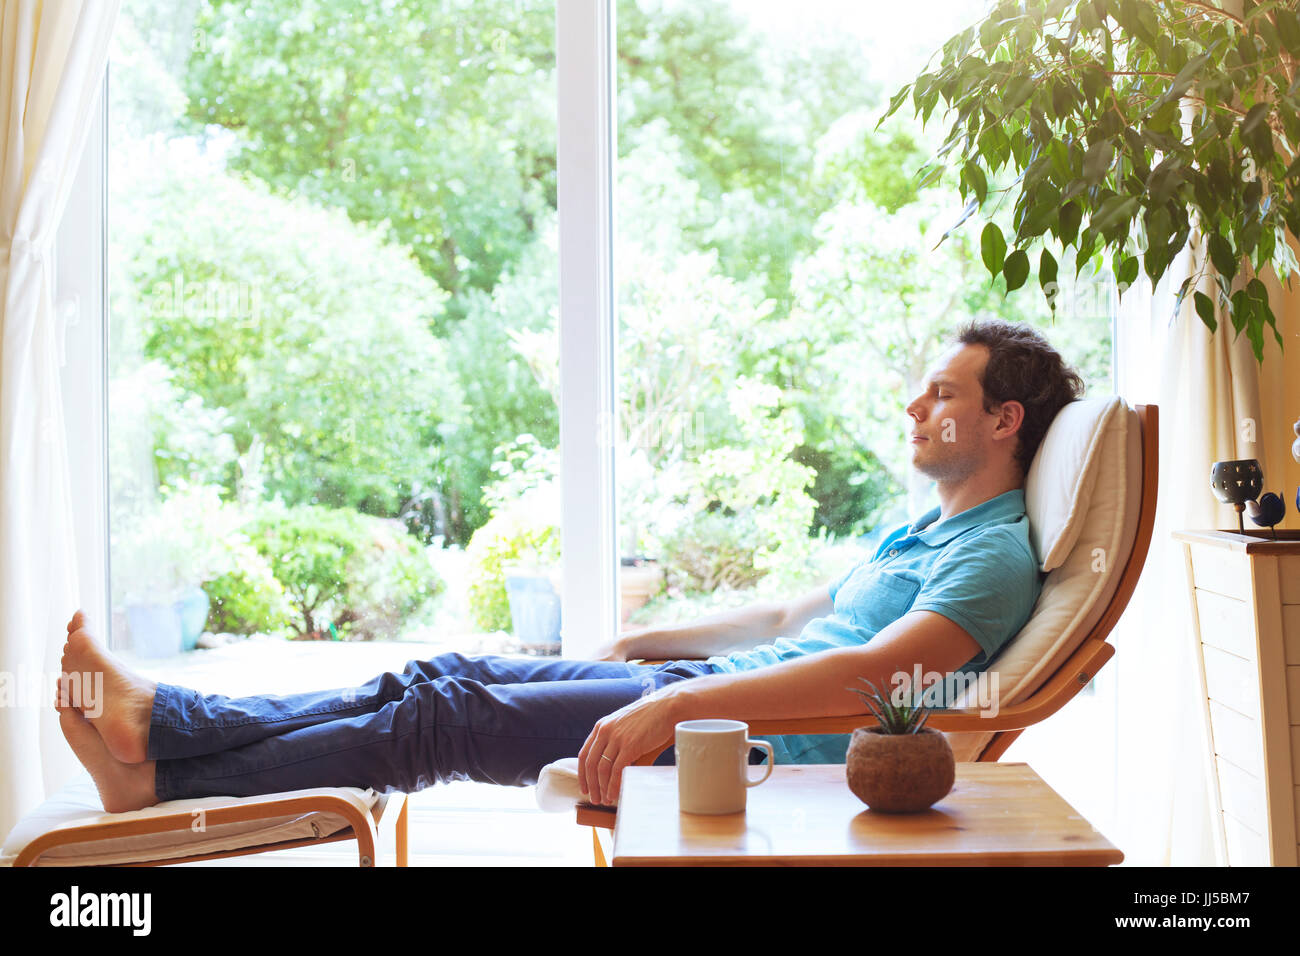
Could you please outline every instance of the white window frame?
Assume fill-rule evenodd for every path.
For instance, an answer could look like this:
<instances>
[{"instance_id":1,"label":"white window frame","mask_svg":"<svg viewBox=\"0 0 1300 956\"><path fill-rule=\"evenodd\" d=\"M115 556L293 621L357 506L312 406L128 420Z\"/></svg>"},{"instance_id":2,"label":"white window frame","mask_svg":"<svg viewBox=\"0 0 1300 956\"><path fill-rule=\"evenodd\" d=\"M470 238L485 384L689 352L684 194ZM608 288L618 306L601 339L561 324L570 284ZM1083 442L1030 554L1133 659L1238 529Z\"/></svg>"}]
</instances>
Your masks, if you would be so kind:
<instances>
[{"instance_id":1,"label":"white window frame","mask_svg":"<svg viewBox=\"0 0 1300 956\"><path fill-rule=\"evenodd\" d=\"M91 114L91 126L71 194L56 237L55 260L55 313L60 327L64 361L61 378L65 436L69 452L71 501L80 604L107 639L111 632L107 426L108 313L107 308L107 78L101 86L100 108Z\"/></svg>"},{"instance_id":2,"label":"white window frame","mask_svg":"<svg viewBox=\"0 0 1300 956\"><path fill-rule=\"evenodd\" d=\"M560 291L560 395L563 654L582 658L615 635L619 618L613 447L615 325L612 264L614 156L614 16L612 0L557 0L557 142ZM84 152L79 173L58 235L56 306L70 325L63 390L68 447L76 453L72 488L82 604L107 625L110 612L107 419L107 361L109 334L107 284L107 95L103 96Z\"/></svg>"},{"instance_id":3,"label":"white window frame","mask_svg":"<svg viewBox=\"0 0 1300 956\"><path fill-rule=\"evenodd\" d=\"M616 633L618 608L613 426L615 419L614 361L616 333L613 286L615 117L614 113L615 20L612 0L557 0L557 164L559 209L561 529L562 551L562 652L569 657L584 658Z\"/></svg>"}]
</instances>

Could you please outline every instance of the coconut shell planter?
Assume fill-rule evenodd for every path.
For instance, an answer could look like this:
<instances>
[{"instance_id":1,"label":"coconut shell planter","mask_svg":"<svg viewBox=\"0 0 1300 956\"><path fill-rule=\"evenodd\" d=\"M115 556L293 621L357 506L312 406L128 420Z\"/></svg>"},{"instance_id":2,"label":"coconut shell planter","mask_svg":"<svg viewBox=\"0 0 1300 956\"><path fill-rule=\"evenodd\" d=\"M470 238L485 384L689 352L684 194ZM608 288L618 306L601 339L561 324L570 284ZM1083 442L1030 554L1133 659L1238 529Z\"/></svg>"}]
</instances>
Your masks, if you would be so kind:
<instances>
[{"instance_id":1,"label":"coconut shell planter","mask_svg":"<svg viewBox=\"0 0 1300 956\"><path fill-rule=\"evenodd\" d=\"M846 773L849 789L873 810L891 813L919 812L927 809L951 792L955 779L955 759L945 734L924 726L929 709L916 703L898 702L886 697L867 678L858 678L870 689L870 693L854 688L848 688L862 698L880 726L862 727L853 731L846 759Z\"/></svg>"},{"instance_id":2,"label":"coconut shell planter","mask_svg":"<svg viewBox=\"0 0 1300 956\"><path fill-rule=\"evenodd\" d=\"M927 809L951 792L955 779L955 759L944 733L926 727L914 733L891 734L878 727L862 727L853 732L846 760L846 773L849 789L872 810L890 813L920 812Z\"/></svg>"}]
</instances>

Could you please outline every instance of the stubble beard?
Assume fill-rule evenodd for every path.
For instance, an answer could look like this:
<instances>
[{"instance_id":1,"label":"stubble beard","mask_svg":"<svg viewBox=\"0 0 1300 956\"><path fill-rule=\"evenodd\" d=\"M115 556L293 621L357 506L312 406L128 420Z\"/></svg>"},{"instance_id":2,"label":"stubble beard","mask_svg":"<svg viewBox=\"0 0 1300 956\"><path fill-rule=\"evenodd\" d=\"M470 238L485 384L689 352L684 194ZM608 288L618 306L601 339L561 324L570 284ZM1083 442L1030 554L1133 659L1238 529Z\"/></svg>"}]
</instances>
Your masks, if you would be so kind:
<instances>
[{"instance_id":1,"label":"stubble beard","mask_svg":"<svg viewBox=\"0 0 1300 956\"><path fill-rule=\"evenodd\" d=\"M937 482L948 483L958 483L968 478L978 469L978 464L970 454L959 454L954 447L950 454L942 459L917 461L918 455L914 455L912 465L919 473ZM928 440L924 445L918 446L917 452L930 443Z\"/></svg>"}]
</instances>

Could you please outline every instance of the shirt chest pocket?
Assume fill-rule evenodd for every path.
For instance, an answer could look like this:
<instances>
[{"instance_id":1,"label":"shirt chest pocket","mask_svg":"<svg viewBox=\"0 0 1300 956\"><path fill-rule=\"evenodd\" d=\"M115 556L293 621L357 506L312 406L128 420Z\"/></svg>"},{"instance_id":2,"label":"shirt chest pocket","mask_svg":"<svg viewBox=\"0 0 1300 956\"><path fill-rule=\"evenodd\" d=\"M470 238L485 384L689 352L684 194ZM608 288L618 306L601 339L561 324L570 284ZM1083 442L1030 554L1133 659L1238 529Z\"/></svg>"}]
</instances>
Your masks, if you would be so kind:
<instances>
[{"instance_id":1,"label":"shirt chest pocket","mask_svg":"<svg viewBox=\"0 0 1300 956\"><path fill-rule=\"evenodd\" d=\"M917 579L881 570L856 582L850 598L848 612L854 624L874 632L878 632L908 612L920 590L921 582Z\"/></svg>"}]
</instances>

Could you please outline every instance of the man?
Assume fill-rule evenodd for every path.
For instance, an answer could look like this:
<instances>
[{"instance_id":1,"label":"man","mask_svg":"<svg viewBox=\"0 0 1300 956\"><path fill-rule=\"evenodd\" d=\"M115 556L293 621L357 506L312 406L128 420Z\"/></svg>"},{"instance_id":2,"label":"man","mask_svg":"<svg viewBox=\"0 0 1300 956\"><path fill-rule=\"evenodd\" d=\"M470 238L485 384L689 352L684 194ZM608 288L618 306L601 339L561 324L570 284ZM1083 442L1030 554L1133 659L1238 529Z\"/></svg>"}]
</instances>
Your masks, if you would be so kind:
<instances>
[{"instance_id":1,"label":"man","mask_svg":"<svg viewBox=\"0 0 1300 956\"><path fill-rule=\"evenodd\" d=\"M936 481L940 506L915 522L892 531L875 553L831 585L793 600L756 605L683 625L625 633L589 662L442 655L345 691L232 700L148 681L124 668L87 631L80 611L71 619L63 661L65 674L104 672L104 706L91 716L60 700L61 726L78 757L92 774L106 809L114 813L185 797L256 794L318 786L354 786L413 791L440 780L468 778L513 785L533 783L542 765L577 753L583 789L596 804L616 802L623 768L670 737L679 720L722 716L745 720L862 714L859 677L886 688L893 673L981 670L1029 618L1041 584L1024 514L1023 481L1033 455L1059 408L1082 395L1082 381L1041 336L1026 326L993 321L967 326L925 379L923 391L908 404L913 467ZM822 762L843 757L843 738L777 738L778 761ZM627 661L666 658L670 663L653 667Z\"/></svg>"}]
</instances>

